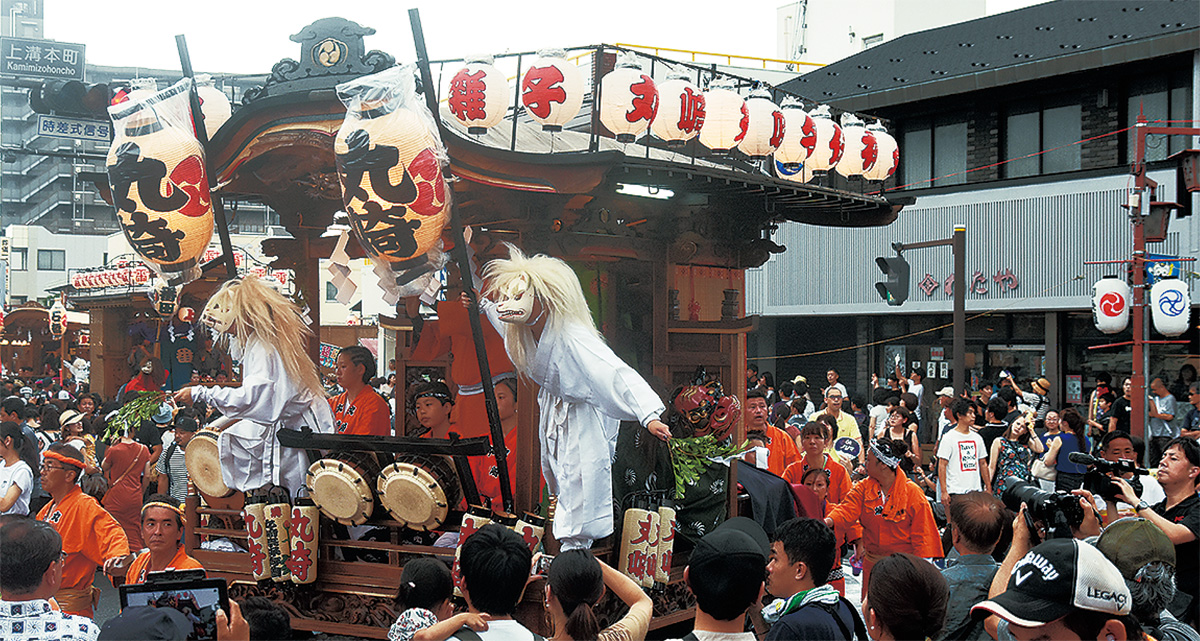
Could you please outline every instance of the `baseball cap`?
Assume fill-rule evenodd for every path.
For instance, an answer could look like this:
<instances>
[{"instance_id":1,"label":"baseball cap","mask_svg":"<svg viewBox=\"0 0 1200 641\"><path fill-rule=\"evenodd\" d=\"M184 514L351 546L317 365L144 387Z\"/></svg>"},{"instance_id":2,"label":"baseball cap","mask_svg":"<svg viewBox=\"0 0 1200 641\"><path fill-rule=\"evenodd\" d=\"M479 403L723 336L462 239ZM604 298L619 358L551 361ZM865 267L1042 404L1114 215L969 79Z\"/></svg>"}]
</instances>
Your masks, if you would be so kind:
<instances>
[{"instance_id":1,"label":"baseball cap","mask_svg":"<svg viewBox=\"0 0 1200 641\"><path fill-rule=\"evenodd\" d=\"M1175 547L1165 533L1154 523L1144 518L1132 516L1119 519L1108 526L1096 542L1097 549L1112 562L1126 579L1135 580L1139 570L1149 563L1160 562L1174 567L1176 563L1176 554Z\"/></svg>"},{"instance_id":2,"label":"baseball cap","mask_svg":"<svg viewBox=\"0 0 1200 641\"><path fill-rule=\"evenodd\" d=\"M1073 539L1053 539L1037 545L1014 566L1004 593L974 606L971 611L973 617L980 618L993 614L1019 626L1035 627L1060 619L1076 609L1106 613L1116 616L1128 614L1131 608L1131 595L1119 570L1095 546Z\"/></svg>"},{"instance_id":3,"label":"baseball cap","mask_svg":"<svg viewBox=\"0 0 1200 641\"><path fill-rule=\"evenodd\" d=\"M193 630L193 626L185 615L174 609L165 607L161 608L149 606L131 606L124 609L115 617L110 619L104 623L98 637L100 641L111 640L136 639L173 641L186 639Z\"/></svg>"},{"instance_id":4,"label":"baseball cap","mask_svg":"<svg viewBox=\"0 0 1200 641\"><path fill-rule=\"evenodd\" d=\"M730 571L734 565L747 572L763 572L769 559L770 543L766 534L761 525L748 517L733 517L723 522L711 532L700 539L690 556L688 564L693 574L704 571L718 565L725 571Z\"/></svg>"},{"instance_id":5,"label":"baseball cap","mask_svg":"<svg viewBox=\"0 0 1200 641\"><path fill-rule=\"evenodd\" d=\"M954 388L951 386L945 386L937 391L936 394L937 396L941 396L953 398L955 394L954 393Z\"/></svg>"}]
</instances>

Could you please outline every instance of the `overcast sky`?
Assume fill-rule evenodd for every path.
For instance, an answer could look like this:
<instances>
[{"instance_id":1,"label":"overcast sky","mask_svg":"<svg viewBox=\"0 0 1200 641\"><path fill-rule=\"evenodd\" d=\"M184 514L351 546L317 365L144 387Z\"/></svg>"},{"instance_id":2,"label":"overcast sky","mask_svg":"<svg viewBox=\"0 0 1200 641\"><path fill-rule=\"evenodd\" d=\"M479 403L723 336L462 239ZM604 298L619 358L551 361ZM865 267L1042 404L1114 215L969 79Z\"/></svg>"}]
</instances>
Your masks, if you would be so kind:
<instances>
[{"instance_id":1,"label":"overcast sky","mask_svg":"<svg viewBox=\"0 0 1200 641\"><path fill-rule=\"evenodd\" d=\"M281 58L298 56L298 46L287 38L318 18L340 16L377 30L366 38L366 47L391 53L402 63L415 59L407 10L413 3L359 0L326 1L208 0L200 2L166 2L159 0L46 0L45 38L87 44L87 62L103 65L179 69L174 35L185 34L195 69L227 73L266 73ZM433 59L456 58L475 53L497 53L615 42L766 57L776 57L776 8L787 0L724 0L593 2L504 2L472 0L442 0L419 4L429 54ZM989 14L1026 6L1043 0L986 0Z\"/></svg>"}]
</instances>

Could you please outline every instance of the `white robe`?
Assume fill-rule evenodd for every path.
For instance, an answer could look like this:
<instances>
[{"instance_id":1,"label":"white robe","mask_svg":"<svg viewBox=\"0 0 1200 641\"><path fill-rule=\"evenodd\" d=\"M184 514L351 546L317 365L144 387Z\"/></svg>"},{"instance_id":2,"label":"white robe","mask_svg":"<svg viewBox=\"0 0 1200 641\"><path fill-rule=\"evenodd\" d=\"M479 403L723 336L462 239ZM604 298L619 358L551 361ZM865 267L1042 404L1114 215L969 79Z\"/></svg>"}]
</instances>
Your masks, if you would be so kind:
<instances>
[{"instance_id":1,"label":"white robe","mask_svg":"<svg viewBox=\"0 0 1200 641\"><path fill-rule=\"evenodd\" d=\"M255 490L271 482L285 487L294 495L304 483L309 464L305 450L280 446L276 438L279 429L308 426L315 432L334 433L332 412L326 400L298 387L287 375L280 353L253 335L245 347L243 357L243 381L240 387L193 387L193 400L200 400L221 411L226 417L240 420L221 432L218 442L223 480L228 487L240 491Z\"/></svg>"},{"instance_id":2,"label":"white robe","mask_svg":"<svg viewBox=\"0 0 1200 641\"><path fill-rule=\"evenodd\" d=\"M545 329L536 343L529 333L524 336L530 363L529 370L523 373L539 385L539 428L542 468L550 493L559 495L552 531L564 550L590 546L594 540L610 535L614 531L611 463L615 449L619 421L636 421L644 426L651 420L659 418L665 408L662 401L642 377L618 357L606 343L586 327L571 325L557 332ZM504 336L503 326L495 314L495 303L484 305L489 317Z\"/></svg>"}]
</instances>

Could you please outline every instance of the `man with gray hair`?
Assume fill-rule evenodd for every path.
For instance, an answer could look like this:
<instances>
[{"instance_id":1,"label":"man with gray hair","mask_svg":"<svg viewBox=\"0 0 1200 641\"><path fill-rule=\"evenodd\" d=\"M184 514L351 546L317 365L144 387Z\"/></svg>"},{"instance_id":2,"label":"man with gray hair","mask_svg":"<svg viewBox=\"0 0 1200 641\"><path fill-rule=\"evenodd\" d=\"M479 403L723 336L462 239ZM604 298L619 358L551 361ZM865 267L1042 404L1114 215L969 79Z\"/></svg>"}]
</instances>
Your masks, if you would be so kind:
<instances>
[{"instance_id":1,"label":"man with gray hair","mask_svg":"<svg viewBox=\"0 0 1200 641\"><path fill-rule=\"evenodd\" d=\"M1109 525L1095 542L1096 546L1120 571L1131 594L1131 611L1149 635L1160 641L1200 641L1197 631L1173 617L1167 609L1176 594L1175 574L1176 558L1175 547L1165 533L1151 521L1138 517L1124 517Z\"/></svg>"}]
</instances>

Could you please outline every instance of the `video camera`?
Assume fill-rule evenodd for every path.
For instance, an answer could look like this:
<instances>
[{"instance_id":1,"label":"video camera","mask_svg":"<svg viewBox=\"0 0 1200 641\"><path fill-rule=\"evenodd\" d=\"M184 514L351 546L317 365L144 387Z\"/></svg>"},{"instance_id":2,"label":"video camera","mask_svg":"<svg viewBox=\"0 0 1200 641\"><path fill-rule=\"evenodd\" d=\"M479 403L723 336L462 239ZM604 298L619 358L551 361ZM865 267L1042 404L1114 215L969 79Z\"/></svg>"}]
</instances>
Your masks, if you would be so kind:
<instances>
[{"instance_id":1,"label":"video camera","mask_svg":"<svg viewBox=\"0 0 1200 641\"><path fill-rule=\"evenodd\" d=\"M1119 487L1113 480L1114 476L1119 477L1124 474L1131 473L1135 476L1126 480L1134 490L1135 495L1141 496L1143 489L1139 476L1149 474L1148 470L1137 466L1135 462L1128 460L1123 460L1112 462L1080 452L1071 452L1067 458L1073 463L1087 466L1088 470L1084 475L1082 488L1109 501L1115 502L1121 493Z\"/></svg>"},{"instance_id":2,"label":"video camera","mask_svg":"<svg viewBox=\"0 0 1200 641\"><path fill-rule=\"evenodd\" d=\"M1014 512L1019 512L1022 503L1026 504L1026 523L1030 532L1031 544L1035 545L1048 538L1073 538L1072 528L1077 528L1082 524L1085 514L1079 503L1080 497L1064 492L1052 492L1046 491L1016 476L1008 476L1007 487L1001 498L1006 507Z\"/></svg>"}]
</instances>

